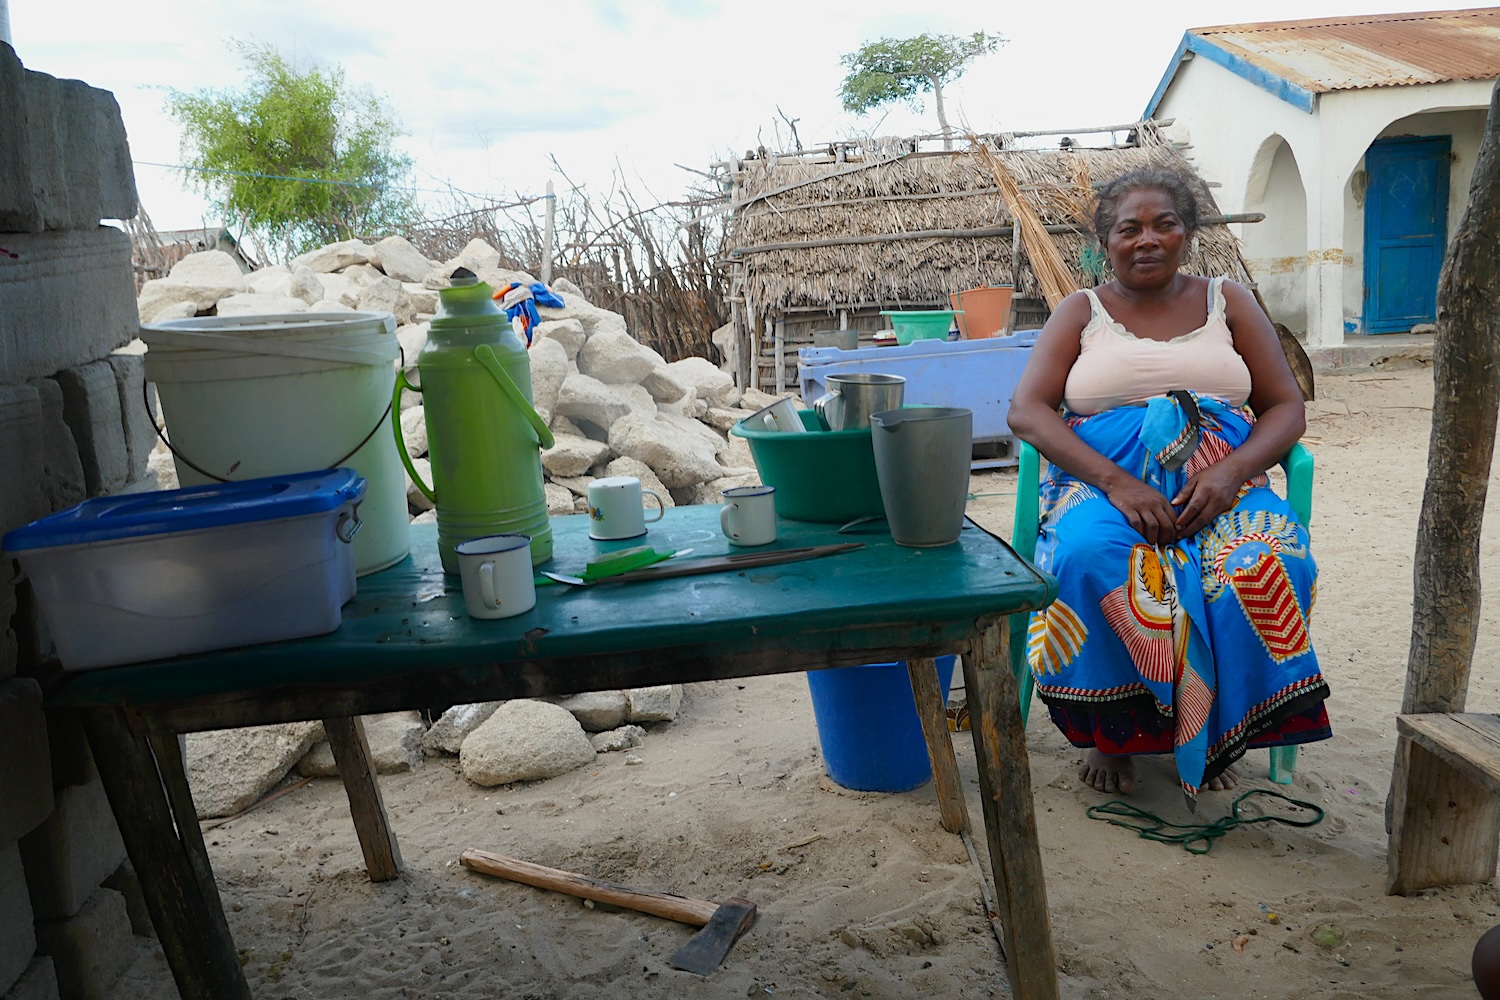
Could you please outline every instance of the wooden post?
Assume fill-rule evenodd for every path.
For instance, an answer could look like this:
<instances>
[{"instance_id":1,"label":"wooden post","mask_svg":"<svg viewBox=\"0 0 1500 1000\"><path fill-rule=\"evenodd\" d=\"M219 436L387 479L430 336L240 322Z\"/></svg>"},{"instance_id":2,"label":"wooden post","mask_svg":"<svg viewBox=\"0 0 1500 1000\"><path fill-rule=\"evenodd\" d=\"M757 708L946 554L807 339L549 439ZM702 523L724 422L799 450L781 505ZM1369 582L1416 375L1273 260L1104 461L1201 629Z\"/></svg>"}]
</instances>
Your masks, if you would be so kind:
<instances>
[{"instance_id":1,"label":"wooden post","mask_svg":"<svg viewBox=\"0 0 1500 1000\"><path fill-rule=\"evenodd\" d=\"M763 391L764 387L761 375L761 359L760 355L762 334L761 319L750 296L746 294L746 304L748 335L750 346L749 358L752 379L751 384L759 391Z\"/></svg>"},{"instance_id":2,"label":"wooden post","mask_svg":"<svg viewBox=\"0 0 1500 1000\"><path fill-rule=\"evenodd\" d=\"M1434 342L1434 399L1428 470L1415 550L1413 622L1402 714L1461 711L1465 706L1471 661L1480 620L1480 540L1500 399L1500 317L1494 305L1500 298L1500 265L1494 250L1500 243L1500 85L1497 81L1471 184L1469 202L1442 269L1437 302L1437 332Z\"/></svg>"},{"instance_id":3,"label":"wooden post","mask_svg":"<svg viewBox=\"0 0 1500 1000\"><path fill-rule=\"evenodd\" d=\"M1471 184L1469 201L1442 268L1437 299L1437 332L1434 345L1434 400L1427 479L1420 513L1414 563L1413 620L1402 714L1460 712L1465 708L1471 663L1480 620L1480 539L1500 401L1500 319L1493 304L1500 298L1500 268L1493 251L1500 242L1500 82L1496 82ZM1410 782L1411 754L1397 753L1386 805L1386 825L1393 851L1397 847L1396 797ZM1500 815L1492 814L1496 835L1500 835Z\"/></svg>"},{"instance_id":4,"label":"wooden post","mask_svg":"<svg viewBox=\"0 0 1500 1000\"><path fill-rule=\"evenodd\" d=\"M1010 314L1007 318L1006 330L1011 331L1015 329L1016 303L1021 296L1021 270L1023 265L1024 251L1021 241L1021 225L1017 224L1013 226L1012 237L1012 282L1013 290Z\"/></svg>"},{"instance_id":5,"label":"wooden post","mask_svg":"<svg viewBox=\"0 0 1500 1000\"><path fill-rule=\"evenodd\" d=\"M549 179L546 184L546 192L545 197L546 205L544 226L543 249L539 278L542 283L550 285L552 272L556 200L553 181Z\"/></svg>"},{"instance_id":6,"label":"wooden post","mask_svg":"<svg viewBox=\"0 0 1500 1000\"><path fill-rule=\"evenodd\" d=\"M935 661L930 658L908 660L908 669L918 714L928 751L944 829L952 833L965 833L970 831L970 823L946 717Z\"/></svg>"},{"instance_id":7,"label":"wooden post","mask_svg":"<svg viewBox=\"0 0 1500 1000\"><path fill-rule=\"evenodd\" d=\"M774 332L775 391L778 396L786 392L786 377L784 355L784 318L779 314L775 321Z\"/></svg>"},{"instance_id":8,"label":"wooden post","mask_svg":"<svg viewBox=\"0 0 1500 1000\"><path fill-rule=\"evenodd\" d=\"M752 387L759 391L755 353L756 349L752 303L748 294L743 294L743 301L739 306L739 326L737 343L740 351L739 368L741 375L740 389L744 390Z\"/></svg>"},{"instance_id":9,"label":"wooden post","mask_svg":"<svg viewBox=\"0 0 1500 1000\"><path fill-rule=\"evenodd\" d=\"M986 836L1003 931L1004 950L1011 990L1020 1000L1059 1000L1056 964L1035 816L1023 720L1020 715L1018 690L1008 662L1008 625L1004 619L986 626L963 659L966 690L978 766Z\"/></svg>"},{"instance_id":10,"label":"wooden post","mask_svg":"<svg viewBox=\"0 0 1500 1000\"><path fill-rule=\"evenodd\" d=\"M398 845L383 804L362 722L357 716L322 720L350 804L351 814L370 878L374 883L399 878L402 862Z\"/></svg>"},{"instance_id":11,"label":"wooden post","mask_svg":"<svg viewBox=\"0 0 1500 1000\"><path fill-rule=\"evenodd\" d=\"M730 336L729 341L733 348L732 362L732 375L735 386L743 392L746 386L745 381L742 376L742 342L741 303L732 301L729 303L730 315Z\"/></svg>"},{"instance_id":12,"label":"wooden post","mask_svg":"<svg viewBox=\"0 0 1500 1000\"><path fill-rule=\"evenodd\" d=\"M81 711L93 755L129 856L141 880L143 895L182 1000L252 1000L217 893L202 883L187 840L174 835L174 819L147 737L133 730L122 709L98 708ZM195 814L180 824L198 828Z\"/></svg>"}]
</instances>

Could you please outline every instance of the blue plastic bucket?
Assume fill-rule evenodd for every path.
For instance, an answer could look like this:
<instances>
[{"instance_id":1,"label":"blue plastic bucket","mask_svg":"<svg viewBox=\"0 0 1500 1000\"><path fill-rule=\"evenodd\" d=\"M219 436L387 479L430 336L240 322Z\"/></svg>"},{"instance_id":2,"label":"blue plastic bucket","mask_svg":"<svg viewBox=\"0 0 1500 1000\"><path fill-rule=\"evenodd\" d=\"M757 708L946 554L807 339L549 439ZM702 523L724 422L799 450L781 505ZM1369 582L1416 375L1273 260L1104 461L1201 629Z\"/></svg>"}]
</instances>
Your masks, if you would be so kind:
<instances>
[{"instance_id":1,"label":"blue plastic bucket","mask_svg":"<svg viewBox=\"0 0 1500 1000\"><path fill-rule=\"evenodd\" d=\"M807 675L825 769L832 780L847 788L862 791L900 792L916 788L931 779L931 767L905 662L894 662L810 671ZM945 700L957 657L950 655L936 658L939 684Z\"/></svg>"}]
</instances>

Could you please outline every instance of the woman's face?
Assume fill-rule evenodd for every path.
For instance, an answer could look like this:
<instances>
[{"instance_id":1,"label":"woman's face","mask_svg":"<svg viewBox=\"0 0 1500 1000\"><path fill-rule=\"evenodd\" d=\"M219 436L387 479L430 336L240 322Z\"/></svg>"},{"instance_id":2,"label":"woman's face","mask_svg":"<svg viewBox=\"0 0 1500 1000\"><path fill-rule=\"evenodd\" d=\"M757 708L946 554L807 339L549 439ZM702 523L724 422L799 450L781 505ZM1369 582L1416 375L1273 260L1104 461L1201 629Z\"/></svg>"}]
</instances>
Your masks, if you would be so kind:
<instances>
[{"instance_id":1,"label":"woman's face","mask_svg":"<svg viewBox=\"0 0 1500 1000\"><path fill-rule=\"evenodd\" d=\"M1105 250L1117 279L1126 287L1160 287L1172 280L1181 263L1188 234L1171 196L1160 190L1140 189L1126 194L1118 204L1116 221L1108 234Z\"/></svg>"}]
</instances>

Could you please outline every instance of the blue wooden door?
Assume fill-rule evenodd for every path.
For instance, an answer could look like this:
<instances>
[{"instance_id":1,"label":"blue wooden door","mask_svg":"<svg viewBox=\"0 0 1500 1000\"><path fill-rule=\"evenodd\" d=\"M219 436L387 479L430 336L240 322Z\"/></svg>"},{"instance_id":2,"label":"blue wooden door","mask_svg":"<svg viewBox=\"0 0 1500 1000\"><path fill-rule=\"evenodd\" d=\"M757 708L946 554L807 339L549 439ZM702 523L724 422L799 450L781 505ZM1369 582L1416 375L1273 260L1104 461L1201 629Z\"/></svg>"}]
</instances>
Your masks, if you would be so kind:
<instances>
[{"instance_id":1,"label":"blue wooden door","mask_svg":"<svg viewBox=\"0 0 1500 1000\"><path fill-rule=\"evenodd\" d=\"M1435 322L1437 286L1445 248L1450 156L1450 136L1376 140L1365 154L1368 183L1365 209L1364 328L1367 333L1407 332L1415 324Z\"/></svg>"}]
</instances>

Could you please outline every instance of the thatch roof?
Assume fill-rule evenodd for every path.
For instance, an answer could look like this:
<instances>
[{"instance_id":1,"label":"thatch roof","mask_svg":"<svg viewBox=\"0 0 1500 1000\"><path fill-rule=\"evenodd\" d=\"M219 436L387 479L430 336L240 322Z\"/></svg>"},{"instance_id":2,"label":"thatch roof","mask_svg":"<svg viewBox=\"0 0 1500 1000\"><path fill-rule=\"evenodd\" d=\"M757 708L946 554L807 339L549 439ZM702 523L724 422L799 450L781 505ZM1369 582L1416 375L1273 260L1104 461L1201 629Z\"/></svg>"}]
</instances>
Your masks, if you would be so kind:
<instances>
[{"instance_id":1,"label":"thatch roof","mask_svg":"<svg viewBox=\"0 0 1500 1000\"><path fill-rule=\"evenodd\" d=\"M1018 296L1041 297L1029 266L1015 274L1012 235L982 232L1013 226L990 167L972 148L948 153L886 153L861 149L842 162L816 162L776 156L739 162L734 178L735 220L731 254L739 272L737 286L762 316L791 307L860 308L945 303L949 292L991 284L1016 283ZM1051 235L1080 288L1108 280L1090 223L1096 187L1140 166L1168 166L1196 180L1203 216L1219 214L1209 191L1179 152L1149 123L1138 130L1137 145L1122 148L1054 150L1001 149L995 152L1045 225L1069 228ZM1186 272L1249 281L1236 238L1225 224L1203 226L1183 266ZM912 233L928 235L878 242L769 249L768 245L814 243Z\"/></svg>"}]
</instances>

